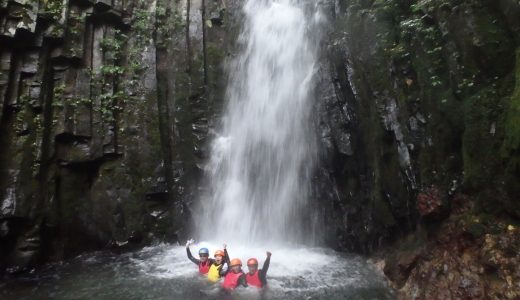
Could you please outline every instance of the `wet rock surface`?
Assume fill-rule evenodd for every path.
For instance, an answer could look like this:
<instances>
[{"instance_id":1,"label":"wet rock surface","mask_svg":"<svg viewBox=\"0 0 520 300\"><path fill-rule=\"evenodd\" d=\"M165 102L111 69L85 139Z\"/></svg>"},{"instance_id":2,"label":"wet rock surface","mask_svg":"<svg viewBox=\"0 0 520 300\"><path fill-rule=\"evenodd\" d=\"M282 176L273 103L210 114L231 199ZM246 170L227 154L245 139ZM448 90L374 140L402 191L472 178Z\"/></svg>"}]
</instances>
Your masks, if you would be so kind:
<instances>
[{"instance_id":1,"label":"wet rock surface","mask_svg":"<svg viewBox=\"0 0 520 300\"><path fill-rule=\"evenodd\" d=\"M200 175L200 163L206 155L205 143L213 116L213 111L221 101L221 70L228 43L227 35L232 18L223 1L205 1L205 18L216 24L203 33L201 1L130 1L10 1L0 1L0 269L14 272L26 269L44 260L66 258L87 250L106 248L123 248L156 240L175 241L185 233L190 222L189 206L197 189L194 183Z\"/></svg>"},{"instance_id":2,"label":"wet rock surface","mask_svg":"<svg viewBox=\"0 0 520 300\"><path fill-rule=\"evenodd\" d=\"M318 88L321 101L319 122L325 159L319 177L325 189L321 193L329 243L338 249L369 253L385 248L384 263L379 266L404 299L516 299L518 288L516 276L518 252L490 268L482 261L490 251L502 257L504 249L515 247L518 236L514 228L519 220L520 171L518 167L519 131L520 28L519 24L520 6L517 1L340 1L329 1L330 23ZM460 193L467 195L464 201L458 199ZM470 207L460 208L459 200ZM470 215L481 221L466 220Z\"/></svg>"},{"instance_id":3,"label":"wet rock surface","mask_svg":"<svg viewBox=\"0 0 520 300\"><path fill-rule=\"evenodd\" d=\"M517 226L509 223L515 221L507 218L478 213L468 195L457 195L454 204L454 210L450 217L436 229L424 235L422 241L418 240L417 236L410 236L393 247L389 254L385 254L385 265L384 272L391 283L400 293L400 298L407 299L518 299L520 288L520 274L518 266L520 262L520 255L518 251L520 240L520 231Z\"/></svg>"},{"instance_id":4,"label":"wet rock surface","mask_svg":"<svg viewBox=\"0 0 520 300\"><path fill-rule=\"evenodd\" d=\"M315 199L311 209L321 213L327 245L339 250L369 253L390 245L397 252L385 256L385 273L405 297L426 299L471 298L518 298L518 232L520 175L520 4L513 0L487 1L404 1L338 0L321 3L327 16L316 88L316 127L321 138L322 160L314 177ZM176 242L192 225L190 211L204 186L197 186L208 154L207 142L220 114L225 84L222 62L232 54L240 19L240 1L8 1L0 1L0 268L18 272L45 260L56 260L99 248L132 249L156 239ZM404 238L406 250L392 243Z\"/></svg>"},{"instance_id":5,"label":"wet rock surface","mask_svg":"<svg viewBox=\"0 0 520 300\"><path fill-rule=\"evenodd\" d=\"M338 249L369 253L416 229L418 224L433 223L433 227L449 215L452 197L457 192L463 191L471 195L479 208L492 214L503 213L517 218L520 207L517 200L519 194L518 141L518 100L520 63L518 59L520 35L518 19L520 5L514 1L358 1L329 1L330 21L318 88L322 148L326 154L322 178L335 188L333 192L325 191L319 195L325 196L328 239Z\"/></svg>"}]
</instances>

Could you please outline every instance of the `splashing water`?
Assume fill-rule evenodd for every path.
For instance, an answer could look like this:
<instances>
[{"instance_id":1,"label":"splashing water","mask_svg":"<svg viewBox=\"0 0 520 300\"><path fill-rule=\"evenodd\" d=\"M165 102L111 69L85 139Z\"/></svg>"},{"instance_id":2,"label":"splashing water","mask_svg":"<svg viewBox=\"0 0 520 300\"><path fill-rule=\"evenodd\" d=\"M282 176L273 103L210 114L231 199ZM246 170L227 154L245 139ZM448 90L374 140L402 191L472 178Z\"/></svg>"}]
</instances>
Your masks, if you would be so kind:
<instances>
[{"instance_id":1,"label":"splashing water","mask_svg":"<svg viewBox=\"0 0 520 300\"><path fill-rule=\"evenodd\" d=\"M310 17L305 11L304 5L297 1L285 0L249 0L245 5L245 26L238 40L242 51L230 64L230 73L227 95L229 100L220 131L212 144L210 161L208 165L209 193L203 201L203 211L200 222L202 236L211 240L217 229L223 230L235 240L250 244L257 242L273 241L308 242L314 240L315 225L308 221L309 212L306 208L309 196L309 183L314 167L317 150L312 120L312 102L313 79L316 67L316 45L312 29L317 26L319 10L315 10Z\"/></svg>"},{"instance_id":2,"label":"splashing water","mask_svg":"<svg viewBox=\"0 0 520 300\"><path fill-rule=\"evenodd\" d=\"M218 284L210 284L207 279L199 275L196 266L186 258L186 251L184 247L163 244L145 248L140 251L116 256L108 252L101 252L81 256L69 261L49 266L35 274L27 274L15 280L0 281L0 299L11 300L32 300L55 299L59 300L80 299L112 300L169 299L210 299L221 300L282 299L286 300L315 299L331 300L338 299L394 299L391 291L386 288L380 276L370 269L361 258L342 255L330 250L314 248L300 249L275 248L268 274L268 287L260 292L252 287L237 289L233 295L222 294ZM262 266L265 256L264 249L232 246L230 254L244 259L255 254ZM208 247L212 252L220 246L210 243L202 243L194 247Z\"/></svg>"},{"instance_id":3,"label":"splashing water","mask_svg":"<svg viewBox=\"0 0 520 300\"><path fill-rule=\"evenodd\" d=\"M262 266L267 249L273 252L270 268L267 274L268 286L260 292L253 288L237 289L233 295L222 295L218 284L211 285L207 279L198 274L197 267L187 259L184 246L158 245L136 252L119 255L103 252L81 256L70 261L48 266L40 272L12 280L0 281L0 298L5 299L282 299L393 299L393 295L379 275L368 267L362 258L344 255L328 249L308 247L290 246L316 243L317 226L312 221L312 210L309 199L310 179L318 152L312 114L313 79L316 67L316 29L320 21L319 9L306 8L315 1L277 0L248 0L244 5L245 23L239 42L242 47L240 55L230 63L230 80L227 92L229 101L218 136L213 141L210 160L208 164L209 192L202 201L203 207L198 217L201 225L200 236L209 241L229 242L230 255L244 260L256 256ZM213 242L202 242L191 247L194 253L201 247L208 247L211 253L222 246Z\"/></svg>"}]
</instances>

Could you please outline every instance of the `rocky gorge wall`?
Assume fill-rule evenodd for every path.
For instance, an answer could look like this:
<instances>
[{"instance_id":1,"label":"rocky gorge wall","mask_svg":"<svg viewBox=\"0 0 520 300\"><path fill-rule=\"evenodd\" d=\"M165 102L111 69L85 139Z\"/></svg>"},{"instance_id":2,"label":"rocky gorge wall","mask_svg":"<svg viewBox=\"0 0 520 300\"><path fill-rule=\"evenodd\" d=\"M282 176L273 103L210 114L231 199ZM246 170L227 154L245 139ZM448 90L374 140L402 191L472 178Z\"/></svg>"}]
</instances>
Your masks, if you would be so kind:
<instances>
[{"instance_id":1,"label":"rocky gorge wall","mask_svg":"<svg viewBox=\"0 0 520 300\"><path fill-rule=\"evenodd\" d=\"M520 215L520 165L520 97L520 2L511 0L491 1L429 1L338 0L331 4L331 22L319 89L323 105L320 112L320 127L326 152L323 173L337 188L325 196L329 204L327 216L332 216L334 221L328 223L329 240L336 248L366 253L374 253L383 246L380 264L396 289L402 289L404 298L417 299L483 298L516 299L520 275L518 271L519 255L515 248L520 236L517 228Z\"/></svg>"},{"instance_id":2,"label":"rocky gorge wall","mask_svg":"<svg viewBox=\"0 0 520 300\"><path fill-rule=\"evenodd\" d=\"M201 172L201 163L206 155L205 142L214 108L221 102L221 63L226 56L228 19L224 1L106 0L7 0L0 2L0 268L13 272L49 259L60 259L86 251L110 247L121 248L154 240L174 241L185 231L191 219L188 206L197 188L193 186Z\"/></svg>"},{"instance_id":3,"label":"rocky gorge wall","mask_svg":"<svg viewBox=\"0 0 520 300\"><path fill-rule=\"evenodd\" d=\"M325 100L326 114L321 121L331 163L329 169L338 187L340 212L347 228L359 227L354 236L342 235L348 247L368 252L382 242L377 239L393 236L395 228L413 228L419 217L429 218L435 206L449 206L449 198L460 191L475 194L483 208L500 209L518 218L520 214L518 202L519 188L518 150L519 146L518 115L518 45L520 36L519 5L514 1L336 1L328 53L330 79L334 86L328 90L329 97Z\"/></svg>"},{"instance_id":4,"label":"rocky gorge wall","mask_svg":"<svg viewBox=\"0 0 520 300\"><path fill-rule=\"evenodd\" d=\"M313 208L322 212L326 244L339 250L373 254L382 248L385 274L408 296L427 298L439 287L428 283L437 280L454 297L483 297L487 290L515 290L513 283L520 275L513 270L520 260L512 248L518 241L520 158L520 4L516 0L485 1L459 0L451 1L335 0L322 2L329 23L324 27L315 104L323 158L316 174ZM0 9L0 269L20 270L43 260L60 259L86 251L110 247L123 249L153 241L177 241L192 227L190 213L203 186L198 186L212 128L220 114L225 82L223 61L231 54L240 18L240 1L175 1L3 0ZM488 277L498 278L495 289L490 287Z\"/></svg>"}]
</instances>

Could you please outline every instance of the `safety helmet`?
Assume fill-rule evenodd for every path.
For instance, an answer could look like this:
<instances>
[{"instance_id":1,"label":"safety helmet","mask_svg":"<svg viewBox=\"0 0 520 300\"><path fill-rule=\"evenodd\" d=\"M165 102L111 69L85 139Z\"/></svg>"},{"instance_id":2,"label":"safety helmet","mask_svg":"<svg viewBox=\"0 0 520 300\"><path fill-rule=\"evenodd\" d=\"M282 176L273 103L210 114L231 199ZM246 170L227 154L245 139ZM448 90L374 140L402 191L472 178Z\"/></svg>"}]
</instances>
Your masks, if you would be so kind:
<instances>
[{"instance_id":1,"label":"safety helmet","mask_svg":"<svg viewBox=\"0 0 520 300\"><path fill-rule=\"evenodd\" d=\"M231 264L229 264L233 267L234 266L238 266L236 265L242 266L242 263L240 259L236 258L231 260Z\"/></svg>"},{"instance_id":2,"label":"safety helmet","mask_svg":"<svg viewBox=\"0 0 520 300\"><path fill-rule=\"evenodd\" d=\"M206 248L201 248L199 251L199 255L204 254L209 256L209 250Z\"/></svg>"},{"instance_id":3,"label":"safety helmet","mask_svg":"<svg viewBox=\"0 0 520 300\"><path fill-rule=\"evenodd\" d=\"M247 263L248 267L250 265L258 265L258 260L255 258L251 258L249 259L248 259Z\"/></svg>"},{"instance_id":4,"label":"safety helmet","mask_svg":"<svg viewBox=\"0 0 520 300\"><path fill-rule=\"evenodd\" d=\"M224 257L225 256L224 251L220 250L217 250L214 254L215 258L216 256L220 256Z\"/></svg>"}]
</instances>

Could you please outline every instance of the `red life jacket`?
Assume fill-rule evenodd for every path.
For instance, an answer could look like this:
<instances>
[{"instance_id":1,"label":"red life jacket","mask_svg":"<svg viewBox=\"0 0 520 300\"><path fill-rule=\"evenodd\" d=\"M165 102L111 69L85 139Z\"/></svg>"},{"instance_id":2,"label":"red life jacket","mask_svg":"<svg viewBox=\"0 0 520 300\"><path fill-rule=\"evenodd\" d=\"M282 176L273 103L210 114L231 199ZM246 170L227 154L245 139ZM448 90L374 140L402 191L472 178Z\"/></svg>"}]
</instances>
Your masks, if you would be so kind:
<instances>
[{"instance_id":1,"label":"red life jacket","mask_svg":"<svg viewBox=\"0 0 520 300\"><path fill-rule=\"evenodd\" d=\"M231 290L236 288L238 285L240 276L244 275L243 274L243 272L235 273L231 271L229 272L228 272L224 279L222 286L225 289Z\"/></svg>"},{"instance_id":2,"label":"red life jacket","mask_svg":"<svg viewBox=\"0 0 520 300\"><path fill-rule=\"evenodd\" d=\"M204 263L203 262L199 262L199 273L202 274L207 274L209 271L211 262L210 264L209 260Z\"/></svg>"},{"instance_id":3,"label":"red life jacket","mask_svg":"<svg viewBox=\"0 0 520 300\"><path fill-rule=\"evenodd\" d=\"M246 273L246 279L247 283L249 286L253 286L258 288L262 288L263 286L263 285L259 277L259 271L257 270L256 272L251 275L248 271L248 273Z\"/></svg>"}]
</instances>

